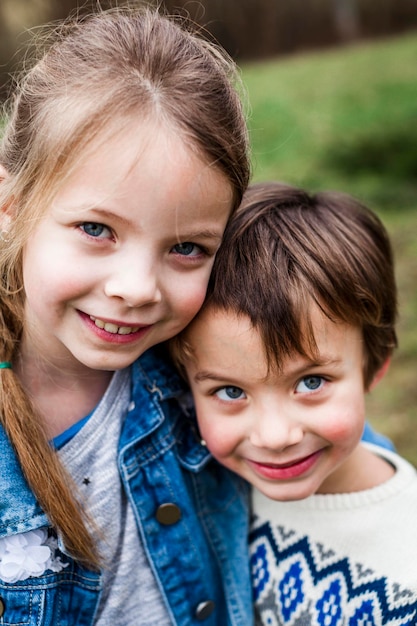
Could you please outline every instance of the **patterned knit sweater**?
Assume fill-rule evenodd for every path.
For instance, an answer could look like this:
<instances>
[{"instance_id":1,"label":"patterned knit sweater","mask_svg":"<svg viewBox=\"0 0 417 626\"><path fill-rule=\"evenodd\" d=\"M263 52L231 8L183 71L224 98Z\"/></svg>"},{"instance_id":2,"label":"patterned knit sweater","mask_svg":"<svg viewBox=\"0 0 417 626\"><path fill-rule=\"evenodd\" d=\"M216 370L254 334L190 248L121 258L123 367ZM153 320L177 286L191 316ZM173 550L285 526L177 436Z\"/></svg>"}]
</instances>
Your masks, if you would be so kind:
<instances>
[{"instance_id":1,"label":"patterned knit sweater","mask_svg":"<svg viewBox=\"0 0 417 626\"><path fill-rule=\"evenodd\" d=\"M330 495L314 495L304 500L291 502L278 502L270 500L257 491L253 491L253 508L254 516L250 539L251 561L257 625L322 626L417 626L417 472L410 464L396 454L370 445L366 446L390 462L396 469L395 475L382 485L362 492Z\"/></svg>"}]
</instances>

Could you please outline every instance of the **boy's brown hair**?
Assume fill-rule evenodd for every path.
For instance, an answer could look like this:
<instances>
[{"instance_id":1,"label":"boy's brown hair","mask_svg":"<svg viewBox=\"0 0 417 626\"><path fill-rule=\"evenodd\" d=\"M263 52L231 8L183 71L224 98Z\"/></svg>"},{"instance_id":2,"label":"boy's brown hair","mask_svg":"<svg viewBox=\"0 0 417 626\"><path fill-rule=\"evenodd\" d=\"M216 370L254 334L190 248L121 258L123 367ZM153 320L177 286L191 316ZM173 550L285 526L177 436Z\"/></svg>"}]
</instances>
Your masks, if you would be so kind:
<instances>
[{"instance_id":1,"label":"boy's brown hair","mask_svg":"<svg viewBox=\"0 0 417 626\"><path fill-rule=\"evenodd\" d=\"M264 183L251 186L245 195L241 207L226 229L222 245L217 254L204 306L248 316L262 338L268 365L281 368L283 359L295 353L314 358L316 346L311 318L312 303L316 305L333 322L342 322L361 328L364 342L364 385L368 388L374 376L397 345L395 326L397 303L392 250L386 230L376 215L351 197L340 193L324 192L311 195L304 190L277 183ZM190 354L185 335L173 341L173 358L182 366Z\"/></svg>"}]
</instances>

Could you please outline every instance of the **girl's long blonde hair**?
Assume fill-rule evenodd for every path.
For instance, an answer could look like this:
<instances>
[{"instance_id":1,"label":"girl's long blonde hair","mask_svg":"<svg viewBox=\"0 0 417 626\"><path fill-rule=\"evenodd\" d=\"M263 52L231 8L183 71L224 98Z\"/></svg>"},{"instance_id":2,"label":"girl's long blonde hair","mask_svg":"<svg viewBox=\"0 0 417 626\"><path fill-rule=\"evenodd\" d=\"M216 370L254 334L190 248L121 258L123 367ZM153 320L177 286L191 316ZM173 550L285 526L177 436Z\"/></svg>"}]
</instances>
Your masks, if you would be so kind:
<instances>
[{"instance_id":1,"label":"girl's long blonde hair","mask_svg":"<svg viewBox=\"0 0 417 626\"><path fill-rule=\"evenodd\" d=\"M225 174L234 192L234 208L238 206L248 182L249 174L247 131L238 85L238 75L231 59L216 46L174 19L153 10L120 8L96 13L69 21L56 28L41 56L21 80L9 102L0 155L0 163L7 173L0 185L0 208L12 216L6 241L0 242L0 326L0 360L13 362L18 354L24 319L25 292L22 277L22 253L30 233L77 162L97 140L101 141L130 123L150 117L164 120L180 133L206 162L212 164ZM59 531L66 547L73 557L88 566L98 567L100 559L90 534L88 514L74 497L73 486L47 439L43 423L12 370L0 370L0 413L3 426L13 446L27 481L53 526Z\"/></svg>"}]
</instances>

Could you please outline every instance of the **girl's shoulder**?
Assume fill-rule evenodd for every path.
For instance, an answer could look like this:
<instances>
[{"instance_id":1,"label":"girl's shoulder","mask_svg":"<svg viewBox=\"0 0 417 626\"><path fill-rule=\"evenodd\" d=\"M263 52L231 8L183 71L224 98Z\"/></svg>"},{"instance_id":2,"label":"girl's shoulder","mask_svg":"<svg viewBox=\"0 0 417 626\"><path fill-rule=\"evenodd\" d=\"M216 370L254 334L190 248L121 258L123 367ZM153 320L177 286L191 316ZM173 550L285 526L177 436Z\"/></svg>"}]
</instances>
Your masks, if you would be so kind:
<instances>
[{"instance_id":1,"label":"girl's shoulder","mask_svg":"<svg viewBox=\"0 0 417 626\"><path fill-rule=\"evenodd\" d=\"M26 532L49 524L47 518L39 506L35 497L24 477L19 463L12 446L3 428L0 424L0 537Z\"/></svg>"}]
</instances>

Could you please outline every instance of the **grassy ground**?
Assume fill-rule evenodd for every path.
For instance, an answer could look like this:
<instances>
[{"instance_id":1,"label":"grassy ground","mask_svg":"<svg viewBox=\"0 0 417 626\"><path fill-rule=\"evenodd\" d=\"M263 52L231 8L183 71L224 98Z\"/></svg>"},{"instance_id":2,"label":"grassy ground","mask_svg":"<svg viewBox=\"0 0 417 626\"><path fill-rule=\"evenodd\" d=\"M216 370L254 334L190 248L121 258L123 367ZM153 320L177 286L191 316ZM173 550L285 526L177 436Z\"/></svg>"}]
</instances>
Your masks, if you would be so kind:
<instances>
[{"instance_id":1,"label":"grassy ground","mask_svg":"<svg viewBox=\"0 0 417 626\"><path fill-rule=\"evenodd\" d=\"M363 44L352 47L246 65L242 67L243 80L247 88L251 107L250 120L255 180L276 179L316 190L330 188L349 192L376 210L385 222L393 240L399 289L400 315L398 328L400 345L386 379L368 396L368 418L374 426L391 437L402 454L417 466L417 96L417 33L399 38Z\"/></svg>"}]
</instances>

